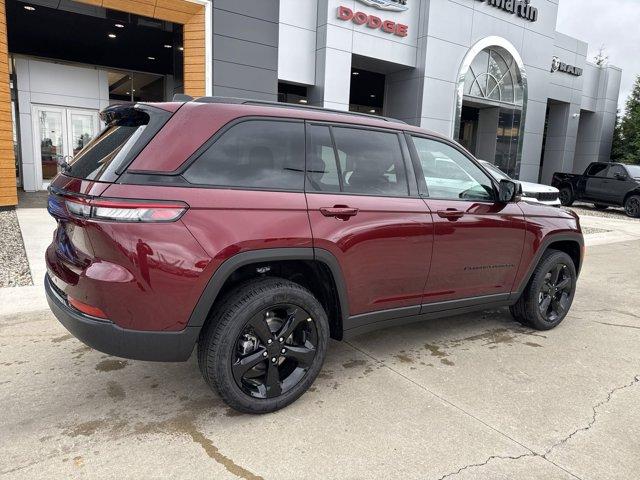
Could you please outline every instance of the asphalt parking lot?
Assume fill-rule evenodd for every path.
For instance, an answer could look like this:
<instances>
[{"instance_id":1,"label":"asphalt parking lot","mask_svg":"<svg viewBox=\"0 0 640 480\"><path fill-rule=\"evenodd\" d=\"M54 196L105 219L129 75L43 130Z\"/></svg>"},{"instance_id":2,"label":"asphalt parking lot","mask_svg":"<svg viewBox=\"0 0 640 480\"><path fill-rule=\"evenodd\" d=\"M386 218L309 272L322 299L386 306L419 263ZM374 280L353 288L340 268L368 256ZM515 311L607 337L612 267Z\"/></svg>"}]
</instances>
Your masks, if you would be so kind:
<instances>
[{"instance_id":1,"label":"asphalt parking lot","mask_svg":"<svg viewBox=\"0 0 640 480\"><path fill-rule=\"evenodd\" d=\"M384 478L435 479L637 479L640 468L640 298L639 294L640 240L631 240L589 247L575 302L569 316L556 330L540 333L522 327L512 321L507 310L489 311L376 332L345 343L332 342L324 370L310 391L286 410L263 416L242 415L228 408L203 383L194 358L184 364L162 364L120 360L89 349L69 335L46 309L0 316L0 398L2 433L0 440L0 476L8 478L187 478L301 479L305 478L376 479Z\"/></svg>"}]
</instances>

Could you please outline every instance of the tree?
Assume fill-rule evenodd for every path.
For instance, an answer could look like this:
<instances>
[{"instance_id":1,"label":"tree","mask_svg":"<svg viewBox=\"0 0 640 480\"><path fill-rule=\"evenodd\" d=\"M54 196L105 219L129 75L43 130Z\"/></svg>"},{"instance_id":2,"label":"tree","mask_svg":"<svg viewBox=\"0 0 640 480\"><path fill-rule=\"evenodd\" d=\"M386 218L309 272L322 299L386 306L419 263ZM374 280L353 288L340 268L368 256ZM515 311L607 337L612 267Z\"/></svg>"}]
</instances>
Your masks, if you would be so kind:
<instances>
[{"instance_id":1,"label":"tree","mask_svg":"<svg viewBox=\"0 0 640 480\"><path fill-rule=\"evenodd\" d=\"M620 122L618 135L619 137L616 141L616 135L614 135L614 145L617 150L615 153L621 155L621 161L625 163L636 164L640 164L640 76L638 76L635 81L633 90L626 103L625 113Z\"/></svg>"},{"instance_id":2,"label":"tree","mask_svg":"<svg viewBox=\"0 0 640 480\"><path fill-rule=\"evenodd\" d=\"M625 154L624 145L624 140L622 136L621 122L622 118L621 117L619 109L616 118L616 122L614 130L612 147L611 152L611 161L618 162L622 162Z\"/></svg>"}]
</instances>

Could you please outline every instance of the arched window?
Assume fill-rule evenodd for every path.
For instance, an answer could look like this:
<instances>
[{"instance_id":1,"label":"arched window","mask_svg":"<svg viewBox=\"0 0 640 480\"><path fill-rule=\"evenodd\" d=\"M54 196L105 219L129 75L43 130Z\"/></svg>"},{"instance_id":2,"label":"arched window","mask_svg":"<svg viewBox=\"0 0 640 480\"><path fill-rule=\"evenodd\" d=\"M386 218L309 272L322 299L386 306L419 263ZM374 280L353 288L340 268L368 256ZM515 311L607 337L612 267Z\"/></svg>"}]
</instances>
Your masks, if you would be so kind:
<instances>
[{"instance_id":1,"label":"arched window","mask_svg":"<svg viewBox=\"0 0 640 480\"><path fill-rule=\"evenodd\" d=\"M523 106L524 87L521 73L513 56L506 50L500 47L494 46L481 50L473 60L464 78L464 96L469 97L520 106Z\"/></svg>"}]
</instances>

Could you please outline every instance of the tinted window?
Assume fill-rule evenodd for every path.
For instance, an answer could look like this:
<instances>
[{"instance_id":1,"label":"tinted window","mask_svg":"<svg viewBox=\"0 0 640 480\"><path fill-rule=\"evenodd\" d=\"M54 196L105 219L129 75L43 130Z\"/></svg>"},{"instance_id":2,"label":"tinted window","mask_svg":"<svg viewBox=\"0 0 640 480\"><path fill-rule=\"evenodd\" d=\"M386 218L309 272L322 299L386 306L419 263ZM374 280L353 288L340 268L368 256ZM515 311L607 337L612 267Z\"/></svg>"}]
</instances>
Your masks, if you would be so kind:
<instances>
[{"instance_id":1,"label":"tinted window","mask_svg":"<svg viewBox=\"0 0 640 480\"><path fill-rule=\"evenodd\" d=\"M183 175L190 183L207 185L290 190L302 190L304 180L304 124L299 122L260 120L243 121L231 127L206 150L196 160Z\"/></svg>"},{"instance_id":2,"label":"tinted window","mask_svg":"<svg viewBox=\"0 0 640 480\"><path fill-rule=\"evenodd\" d=\"M456 149L439 141L421 138L413 138L418 154L430 198L449 199L494 200L493 185L488 176L466 156Z\"/></svg>"},{"instance_id":3,"label":"tinted window","mask_svg":"<svg viewBox=\"0 0 640 480\"><path fill-rule=\"evenodd\" d=\"M333 127L333 133L340 160L340 172L342 183L342 188L345 193L356 193L372 195L383 195L400 196L408 194L408 186L403 158L397 134L351 128Z\"/></svg>"},{"instance_id":4,"label":"tinted window","mask_svg":"<svg viewBox=\"0 0 640 480\"><path fill-rule=\"evenodd\" d=\"M328 126L308 125L307 129L308 137L307 177L309 184L309 189L318 191L341 192L340 179L340 175L336 161L330 130Z\"/></svg>"},{"instance_id":5,"label":"tinted window","mask_svg":"<svg viewBox=\"0 0 640 480\"><path fill-rule=\"evenodd\" d=\"M605 177L607 173L608 166L607 164L599 163L595 163L590 166L587 175L592 176L596 176Z\"/></svg>"},{"instance_id":6,"label":"tinted window","mask_svg":"<svg viewBox=\"0 0 640 480\"><path fill-rule=\"evenodd\" d=\"M609 168L609 170L607 176L611 178L617 178L617 176L621 176L625 177L627 176L626 172L622 166L618 165L614 165Z\"/></svg>"}]
</instances>

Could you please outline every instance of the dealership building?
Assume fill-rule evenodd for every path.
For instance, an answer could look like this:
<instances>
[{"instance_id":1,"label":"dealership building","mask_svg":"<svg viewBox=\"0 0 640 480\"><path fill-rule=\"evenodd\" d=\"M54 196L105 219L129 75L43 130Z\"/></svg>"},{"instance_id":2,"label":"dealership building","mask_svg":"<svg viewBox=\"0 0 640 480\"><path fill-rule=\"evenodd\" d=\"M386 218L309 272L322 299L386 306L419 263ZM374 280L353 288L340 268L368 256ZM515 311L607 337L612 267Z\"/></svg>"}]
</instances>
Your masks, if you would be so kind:
<instances>
[{"instance_id":1,"label":"dealership building","mask_svg":"<svg viewBox=\"0 0 640 480\"><path fill-rule=\"evenodd\" d=\"M392 117L455 138L477 157L490 161L517 179L549 183L554 171L579 172L590 162L609 160L622 70L603 61L599 66L587 60L588 44L556 31L558 0L214 0L0 0L0 206L17 204L17 188L32 191L45 189L58 170L57 160L70 158L101 129L98 112L110 104L132 101L169 101L175 93L239 97L325 107Z\"/></svg>"}]
</instances>

